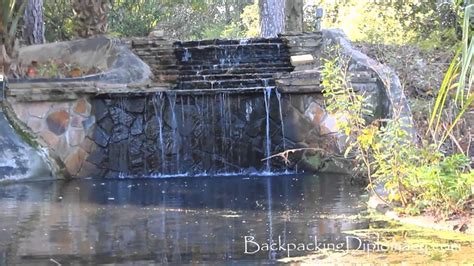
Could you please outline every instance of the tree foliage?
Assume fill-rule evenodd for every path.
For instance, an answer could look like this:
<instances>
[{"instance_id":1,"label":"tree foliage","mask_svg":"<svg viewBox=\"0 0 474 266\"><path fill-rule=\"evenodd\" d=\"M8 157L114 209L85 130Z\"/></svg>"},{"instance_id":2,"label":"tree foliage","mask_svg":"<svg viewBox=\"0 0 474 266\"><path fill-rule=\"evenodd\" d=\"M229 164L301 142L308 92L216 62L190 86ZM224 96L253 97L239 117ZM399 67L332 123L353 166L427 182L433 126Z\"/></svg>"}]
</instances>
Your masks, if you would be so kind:
<instances>
[{"instance_id":1,"label":"tree foliage","mask_svg":"<svg viewBox=\"0 0 474 266\"><path fill-rule=\"evenodd\" d=\"M255 35L255 20L258 20L258 10L251 0L131 0L113 0L108 13L108 33L113 35L126 37L135 36L146 36L153 28L158 27L166 32L168 36L178 39L199 39L224 37L233 38L243 37L248 34ZM75 0L44 0L46 35L48 41L68 40L73 38L76 23L74 11L71 7Z\"/></svg>"},{"instance_id":2,"label":"tree foliage","mask_svg":"<svg viewBox=\"0 0 474 266\"><path fill-rule=\"evenodd\" d=\"M420 1L416 0L402 1L362 1L354 0L340 1L306 0L305 13L306 30L314 30L314 16L315 8L322 7L325 11L323 22L323 28L342 28L353 41L361 41L373 43L398 44L416 43L427 48L433 48L445 44L451 45L456 42L456 33L460 34L460 21L462 21L463 4L459 0L454 4L445 4L441 5L435 0Z\"/></svg>"}]
</instances>

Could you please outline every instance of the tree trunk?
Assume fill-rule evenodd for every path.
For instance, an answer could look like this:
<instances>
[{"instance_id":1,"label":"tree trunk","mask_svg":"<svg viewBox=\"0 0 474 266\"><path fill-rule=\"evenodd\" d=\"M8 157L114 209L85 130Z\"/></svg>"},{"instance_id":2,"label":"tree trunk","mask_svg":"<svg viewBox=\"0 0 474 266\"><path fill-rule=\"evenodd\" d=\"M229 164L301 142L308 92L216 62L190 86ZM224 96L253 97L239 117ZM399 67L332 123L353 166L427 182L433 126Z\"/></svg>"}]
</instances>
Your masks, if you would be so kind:
<instances>
[{"instance_id":1,"label":"tree trunk","mask_svg":"<svg viewBox=\"0 0 474 266\"><path fill-rule=\"evenodd\" d=\"M108 26L108 18L107 18L110 2L109 0L73 0L73 8L76 13L75 28L75 32L78 37L85 38L91 37L93 36L106 34Z\"/></svg>"},{"instance_id":2,"label":"tree trunk","mask_svg":"<svg viewBox=\"0 0 474 266\"><path fill-rule=\"evenodd\" d=\"M303 32L303 23L304 15L303 11L304 5L304 0L286 0L285 11L285 32L292 32L299 33Z\"/></svg>"},{"instance_id":3,"label":"tree trunk","mask_svg":"<svg viewBox=\"0 0 474 266\"><path fill-rule=\"evenodd\" d=\"M283 32L303 32L303 18L304 14L303 12L304 0L259 0L260 18L261 37L274 37Z\"/></svg>"},{"instance_id":4,"label":"tree trunk","mask_svg":"<svg viewBox=\"0 0 474 266\"><path fill-rule=\"evenodd\" d=\"M45 42L44 33L43 7L43 0L28 0L28 3L26 7L23 19L24 24L23 39L28 45L37 44L41 44Z\"/></svg>"},{"instance_id":5,"label":"tree trunk","mask_svg":"<svg viewBox=\"0 0 474 266\"><path fill-rule=\"evenodd\" d=\"M260 23L260 27L261 33L259 34L263 37L276 37L280 33L284 32L285 15L284 17L285 5L285 0L259 0Z\"/></svg>"}]
</instances>

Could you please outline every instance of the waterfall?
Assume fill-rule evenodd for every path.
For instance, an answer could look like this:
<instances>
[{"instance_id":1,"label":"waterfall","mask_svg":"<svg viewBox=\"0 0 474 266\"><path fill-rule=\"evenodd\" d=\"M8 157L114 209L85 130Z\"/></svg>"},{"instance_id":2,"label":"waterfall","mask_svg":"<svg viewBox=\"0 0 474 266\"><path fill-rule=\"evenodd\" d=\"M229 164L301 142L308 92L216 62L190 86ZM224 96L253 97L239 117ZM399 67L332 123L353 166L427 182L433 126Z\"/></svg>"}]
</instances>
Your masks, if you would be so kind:
<instances>
[{"instance_id":1,"label":"waterfall","mask_svg":"<svg viewBox=\"0 0 474 266\"><path fill-rule=\"evenodd\" d=\"M130 132L131 131L127 130L126 145L125 144L120 146L119 159L118 157L120 171L119 174L119 178L126 178L128 175L127 170L128 172L128 152L130 144ZM118 117L120 125L121 123L123 126L127 126L127 116L126 112L127 108L127 98L125 97L120 97L118 100L117 106L119 110Z\"/></svg>"},{"instance_id":2,"label":"waterfall","mask_svg":"<svg viewBox=\"0 0 474 266\"><path fill-rule=\"evenodd\" d=\"M179 150L180 146L180 137L178 133L178 126L176 114L176 104L177 98L175 93L169 93L168 96L169 103L172 116L172 122L171 120L172 125L173 135L173 150L175 154L176 158L176 173L180 174L181 173L179 165L180 165L180 154Z\"/></svg>"},{"instance_id":3,"label":"waterfall","mask_svg":"<svg viewBox=\"0 0 474 266\"><path fill-rule=\"evenodd\" d=\"M224 161L224 157L226 145L226 117L225 112L226 114L225 99L225 95L224 93L220 93L220 109L221 137L221 149L223 154L222 156L222 160ZM227 172L227 164L224 162L224 172Z\"/></svg>"},{"instance_id":4,"label":"waterfall","mask_svg":"<svg viewBox=\"0 0 474 266\"><path fill-rule=\"evenodd\" d=\"M128 158L115 158L116 163L123 161L127 163L127 175L164 177L217 175L224 176L247 175L274 175L287 174L285 165L279 161L261 160L272 156L277 150L288 148L289 142L285 140L285 134L282 105L286 104L281 93L276 90L273 75L283 68L286 73L292 69L288 55L288 48L280 38L266 39L217 40L203 41L201 46L193 42L175 44L175 57L178 70L177 84L171 89L154 93L129 102L125 105L125 98L115 102L117 109L127 109L125 120L131 120L123 123L145 127L134 133L129 132L129 149L134 148L134 154ZM281 0L269 0L270 7L274 7ZM134 104L146 102L143 111ZM119 144L127 145L123 138ZM274 89L276 97L272 99L273 93ZM144 124L140 123L145 116Z\"/></svg>"},{"instance_id":5,"label":"waterfall","mask_svg":"<svg viewBox=\"0 0 474 266\"><path fill-rule=\"evenodd\" d=\"M185 50L182 60L184 62L188 62L191 58L192 56L188 49L188 48L183 49Z\"/></svg>"},{"instance_id":6,"label":"waterfall","mask_svg":"<svg viewBox=\"0 0 474 266\"><path fill-rule=\"evenodd\" d=\"M286 150L285 130L284 125L283 115L282 110L281 93L277 90L275 90L275 91L279 105L279 113L280 117L282 134L282 138L283 150Z\"/></svg>"},{"instance_id":7,"label":"waterfall","mask_svg":"<svg viewBox=\"0 0 474 266\"><path fill-rule=\"evenodd\" d=\"M155 114L155 116L157 120L159 128L159 142L161 149L161 170L162 174L164 174L166 170L166 165L165 146L163 132L163 120L164 102L163 97L164 99L164 95L162 92L158 92L153 99L153 103Z\"/></svg>"},{"instance_id":8,"label":"waterfall","mask_svg":"<svg viewBox=\"0 0 474 266\"><path fill-rule=\"evenodd\" d=\"M270 127L270 100L271 96L272 88L268 86L267 82L269 81L265 80L266 86L265 85L264 96L265 105L266 117L266 128L265 149L265 158L267 158L271 156L271 148ZM267 172L271 172L270 159L266 159L266 170Z\"/></svg>"},{"instance_id":9,"label":"waterfall","mask_svg":"<svg viewBox=\"0 0 474 266\"><path fill-rule=\"evenodd\" d=\"M227 124L228 130L229 146L230 152L229 150L230 160L229 162L233 165L233 147L231 139L232 139L232 132L233 134L232 127L232 115L231 104L229 95L227 95L226 100L226 105L228 109L227 112L227 116L228 126Z\"/></svg>"}]
</instances>

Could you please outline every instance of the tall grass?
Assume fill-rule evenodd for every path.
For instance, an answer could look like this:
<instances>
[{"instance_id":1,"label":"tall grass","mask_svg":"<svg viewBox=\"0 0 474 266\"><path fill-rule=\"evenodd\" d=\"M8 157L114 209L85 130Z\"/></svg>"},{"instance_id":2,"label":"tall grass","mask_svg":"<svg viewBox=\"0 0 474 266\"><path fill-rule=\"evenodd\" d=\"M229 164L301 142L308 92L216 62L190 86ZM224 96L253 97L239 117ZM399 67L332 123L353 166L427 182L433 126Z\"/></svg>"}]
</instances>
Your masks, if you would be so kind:
<instances>
[{"instance_id":1,"label":"tall grass","mask_svg":"<svg viewBox=\"0 0 474 266\"><path fill-rule=\"evenodd\" d=\"M18 27L18 23L20 19L23 15L26 5L28 1L23 1L19 3L15 0L1 0L0 5L1 9L0 14L1 17L0 22L0 29L4 35L3 38L13 39L15 35Z\"/></svg>"},{"instance_id":2,"label":"tall grass","mask_svg":"<svg viewBox=\"0 0 474 266\"><path fill-rule=\"evenodd\" d=\"M443 113L447 110L444 109L451 107L456 110L455 116L451 123L447 126L444 132L440 132L441 137L436 140L439 149L443 143L444 143L470 106L474 100L474 96L471 91L474 79L474 38L470 32L470 18L474 11L474 4L466 7L464 12L463 27L463 36L458 49L446 73L435 102L429 122L429 127L428 134L432 132L435 139L441 126ZM455 90L455 94L454 99L450 98L451 91Z\"/></svg>"}]
</instances>

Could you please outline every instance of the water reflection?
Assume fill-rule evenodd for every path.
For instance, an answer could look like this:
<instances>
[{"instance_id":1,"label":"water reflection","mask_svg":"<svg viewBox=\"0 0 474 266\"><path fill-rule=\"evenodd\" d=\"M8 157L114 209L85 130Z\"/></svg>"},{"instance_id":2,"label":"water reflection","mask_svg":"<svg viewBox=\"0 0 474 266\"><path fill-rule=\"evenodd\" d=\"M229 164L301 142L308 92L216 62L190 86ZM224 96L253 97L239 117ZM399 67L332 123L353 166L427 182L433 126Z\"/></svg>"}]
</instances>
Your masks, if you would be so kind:
<instances>
[{"instance_id":1,"label":"water reflection","mask_svg":"<svg viewBox=\"0 0 474 266\"><path fill-rule=\"evenodd\" d=\"M251 255L245 255L244 236L251 236L261 243L280 238L287 243L309 242L316 235L321 242L344 242L344 236L341 232L345 230L367 228L367 222L350 220L343 217L360 213L364 207L360 205L360 198L363 194L362 189L350 186L339 176L326 176L249 178L242 177L220 178L187 178L152 180L85 180L66 182L48 182L8 185L0 188L0 206L2 213L0 220L0 265L22 263L34 265L51 265L51 259L63 263L128 263L132 262L155 263L192 263L228 260L233 261L260 262L287 256L284 251L262 252Z\"/></svg>"}]
</instances>

